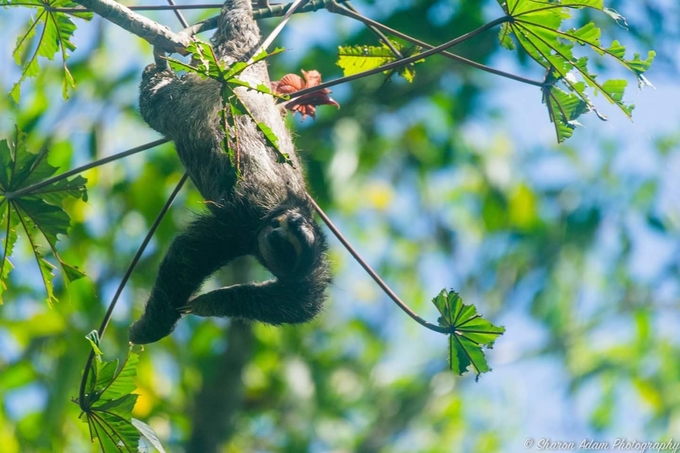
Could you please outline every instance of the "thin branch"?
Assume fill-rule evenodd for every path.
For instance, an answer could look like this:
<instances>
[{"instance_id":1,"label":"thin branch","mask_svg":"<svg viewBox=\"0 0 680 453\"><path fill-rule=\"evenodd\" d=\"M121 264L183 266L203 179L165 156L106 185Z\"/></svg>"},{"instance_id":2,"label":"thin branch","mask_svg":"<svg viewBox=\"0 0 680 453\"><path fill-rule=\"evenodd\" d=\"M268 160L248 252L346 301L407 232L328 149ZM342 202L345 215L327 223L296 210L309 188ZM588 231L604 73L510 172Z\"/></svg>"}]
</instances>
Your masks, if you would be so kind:
<instances>
[{"instance_id":1,"label":"thin branch","mask_svg":"<svg viewBox=\"0 0 680 453\"><path fill-rule=\"evenodd\" d=\"M433 45L424 42L389 27L360 14L348 3L350 8L343 7L339 5L333 5L329 11L357 20L363 23L371 29L379 29L426 49L434 49ZM542 82L522 77L484 65L447 51L442 51L441 55L453 60L489 73L531 85L541 87L545 86Z\"/></svg>"},{"instance_id":2,"label":"thin branch","mask_svg":"<svg viewBox=\"0 0 680 453\"><path fill-rule=\"evenodd\" d=\"M91 11L131 33L137 35L162 51L168 53L179 53L186 56L185 48L191 36L217 27L218 15L200 22L190 27L186 26L184 32L174 33L168 28L142 15L135 13L135 11L145 11L222 8L222 4L136 6L126 7L113 0L73 0L84 8L56 8L48 6L42 7L45 11L68 13L78 13L86 11ZM291 7L291 3L284 4L270 5L266 8L261 8L253 10L253 18L260 19L284 16ZM309 0L305 6L296 10L295 13L312 12L322 9L333 2L343 3L348 0ZM13 3L8 6L24 6L23 3ZM36 7L39 5L29 4L24 4L29 7Z\"/></svg>"},{"instance_id":3,"label":"thin branch","mask_svg":"<svg viewBox=\"0 0 680 453\"><path fill-rule=\"evenodd\" d=\"M98 330L99 338L102 338L110 320L112 313L125 286L157 228L177 196L189 176L185 173L180 180L159 213L135 255L121 281L105 314L101 324ZM86 397L85 393L88 376L90 370L95 356L94 350L91 350L83 372L79 393L79 398L78 402L81 409L85 412L89 412L90 408L86 405Z\"/></svg>"},{"instance_id":4,"label":"thin branch","mask_svg":"<svg viewBox=\"0 0 680 453\"><path fill-rule=\"evenodd\" d=\"M189 25L187 21L182 14L180 10L174 8L174 12L179 21L182 25L184 29L188 28L190 26ZM176 6L174 0L167 0L168 4L171 6Z\"/></svg>"},{"instance_id":5,"label":"thin branch","mask_svg":"<svg viewBox=\"0 0 680 453\"><path fill-rule=\"evenodd\" d=\"M369 29L372 32L384 43L397 58L402 58L402 55L392 42L392 41L387 38L380 29L370 24L363 22ZM347 9L355 13L359 14L358 12L350 2L349 0L345 4Z\"/></svg>"},{"instance_id":6,"label":"thin branch","mask_svg":"<svg viewBox=\"0 0 680 453\"><path fill-rule=\"evenodd\" d=\"M168 5L133 5L126 7L132 11L167 11L207 9L219 9L224 5L221 3L212 3L210 4L192 4L178 5L174 4ZM71 14L91 11L87 8L83 7L55 7L48 5L43 6L39 6L50 12L57 12ZM12 2L12 4L7 6L18 6L35 7L39 5L29 3L24 3Z\"/></svg>"},{"instance_id":7,"label":"thin branch","mask_svg":"<svg viewBox=\"0 0 680 453\"><path fill-rule=\"evenodd\" d=\"M221 9L224 3L204 3L206 4L158 5L133 5L126 7L130 10L135 11L156 11L179 10L216 9ZM253 8L253 16L256 20L284 16L287 11L290 7L290 3L271 5L267 8ZM85 7L55 7L48 5L39 5L32 3L13 2L4 6L21 6L34 8L39 7L49 12L74 13L79 13L86 12L91 10ZM303 9L295 10L295 13L312 12L321 9L325 9L327 4L331 3L334 0L311 0ZM338 3L348 3L350 0L335 0Z\"/></svg>"},{"instance_id":8,"label":"thin branch","mask_svg":"<svg viewBox=\"0 0 680 453\"><path fill-rule=\"evenodd\" d=\"M294 0L290 5L283 18L280 22L272 31L269 35L262 43L259 49L255 53L255 55L267 49L280 33L286 25L292 16L292 14L306 5L311 0Z\"/></svg>"},{"instance_id":9,"label":"thin branch","mask_svg":"<svg viewBox=\"0 0 680 453\"><path fill-rule=\"evenodd\" d=\"M14 192L8 192L4 194L5 198L9 200L32 192L59 181L88 170L108 163L146 150L168 142L168 139L160 139L141 146L94 161L82 166L73 169L66 172L28 186Z\"/></svg>"},{"instance_id":10,"label":"thin branch","mask_svg":"<svg viewBox=\"0 0 680 453\"><path fill-rule=\"evenodd\" d=\"M503 16L492 21L476 29L461 36L422 53L392 62L379 67L349 76L322 83L311 88L304 89L291 94L289 99L294 99L307 94L326 88L394 69L405 66L412 63L439 53L448 48L455 46L476 36L496 26L513 20L512 16Z\"/></svg>"},{"instance_id":11,"label":"thin branch","mask_svg":"<svg viewBox=\"0 0 680 453\"><path fill-rule=\"evenodd\" d=\"M168 28L159 24L158 23L139 14L113 0L74 0L79 4L102 17L118 25L122 28L144 39L156 47L168 53L175 53L186 54L185 48L189 42L189 37L174 33Z\"/></svg>"},{"instance_id":12,"label":"thin branch","mask_svg":"<svg viewBox=\"0 0 680 453\"><path fill-rule=\"evenodd\" d=\"M307 196L317 213L335 236L336 236L345 248L388 296L409 316L421 325L431 330L445 334L454 334L454 329L443 327L429 322L417 315L406 303L401 300L381 278L359 254L352 246L312 197L308 194Z\"/></svg>"},{"instance_id":13,"label":"thin branch","mask_svg":"<svg viewBox=\"0 0 680 453\"><path fill-rule=\"evenodd\" d=\"M293 3L287 3L285 4L269 5L268 8L253 9L253 18L260 19L284 16ZM186 29L179 34L192 36L203 32L217 28L217 25L219 16L213 16ZM295 14L300 13L314 12L321 9L325 9L328 5L334 2L344 3L349 0L311 0L301 8L296 9Z\"/></svg>"}]
</instances>

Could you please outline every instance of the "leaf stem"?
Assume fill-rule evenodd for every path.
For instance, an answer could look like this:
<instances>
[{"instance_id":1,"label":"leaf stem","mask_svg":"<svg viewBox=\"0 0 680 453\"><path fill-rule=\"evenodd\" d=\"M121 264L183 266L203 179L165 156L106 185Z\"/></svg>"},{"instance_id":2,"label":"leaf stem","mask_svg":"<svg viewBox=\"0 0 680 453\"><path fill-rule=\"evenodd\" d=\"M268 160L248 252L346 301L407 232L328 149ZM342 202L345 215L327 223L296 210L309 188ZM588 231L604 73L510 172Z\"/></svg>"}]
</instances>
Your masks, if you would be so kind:
<instances>
[{"instance_id":1,"label":"leaf stem","mask_svg":"<svg viewBox=\"0 0 680 453\"><path fill-rule=\"evenodd\" d=\"M492 21L476 29L461 36L422 53L392 62L379 67L349 76L322 83L316 86L298 91L290 95L290 99L294 99L307 94L329 87L394 69L399 68L441 52L446 49L455 46L476 36L493 27L513 20L512 16L503 16Z\"/></svg>"},{"instance_id":2,"label":"leaf stem","mask_svg":"<svg viewBox=\"0 0 680 453\"><path fill-rule=\"evenodd\" d=\"M369 275L383 291L391 299L409 316L421 325L433 331L445 334L453 334L455 329L440 326L427 321L414 312L407 304L400 299L382 279L359 254L310 195L306 195L317 213L332 232L342 244L345 248Z\"/></svg>"},{"instance_id":3,"label":"leaf stem","mask_svg":"<svg viewBox=\"0 0 680 453\"><path fill-rule=\"evenodd\" d=\"M32 192L61 180L91 169L108 163L146 150L165 143L169 141L168 139L160 139L153 142L148 143L135 148L94 161L80 167L75 168L66 172L28 186L13 192L8 192L4 194L5 198L10 200Z\"/></svg>"},{"instance_id":4,"label":"leaf stem","mask_svg":"<svg viewBox=\"0 0 680 453\"><path fill-rule=\"evenodd\" d=\"M431 50L434 46L423 41L417 39L362 15L354 10L348 2L349 8L338 5L331 8L330 11L360 21L369 27L381 30L394 35L411 43ZM447 51L440 51L441 55L453 60L489 73L531 85L541 87L543 86L542 82L522 77L484 65Z\"/></svg>"},{"instance_id":5,"label":"leaf stem","mask_svg":"<svg viewBox=\"0 0 680 453\"><path fill-rule=\"evenodd\" d=\"M102 338L118 300L125 286L157 228L188 178L188 174L186 172L180 180L171 194L150 228L146 236L142 242L121 281L105 314L98 331L99 338ZM86 363L83 373L80 386L78 403L82 411L87 413L90 409L86 401L86 397L85 393L88 376L90 370L95 356L94 350L91 350Z\"/></svg>"}]
</instances>

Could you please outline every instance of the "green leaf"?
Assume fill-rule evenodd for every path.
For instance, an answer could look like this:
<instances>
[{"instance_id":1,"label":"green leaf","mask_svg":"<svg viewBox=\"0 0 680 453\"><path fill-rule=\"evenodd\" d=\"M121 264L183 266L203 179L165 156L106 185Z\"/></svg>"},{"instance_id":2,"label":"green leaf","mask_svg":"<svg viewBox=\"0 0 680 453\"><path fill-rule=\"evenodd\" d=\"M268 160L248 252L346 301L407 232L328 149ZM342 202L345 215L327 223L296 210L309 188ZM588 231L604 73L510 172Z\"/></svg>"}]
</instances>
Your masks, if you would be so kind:
<instances>
[{"instance_id":1,"label":"green leaf","mask_svg":"<svg viewBox=\"0 0 680 453\"><path fill-rule=\"evenodd\" d=\"M499 35L499 39L501 46L509 50L515 50L515 44L512 38L512 29L509 23L503 23L500 30Z\"/></svg>"},{"instance_id":2,"label":"green leaf","mask_svg":"<svg viewBox=\"0 0 680 453\"><path fill-rule=\"evenodd\" d=\"M482 347L491 348L498 336L505 332L505 328L495 326L477 314L476 308L472 305L465 305L459 295L453 291L449 292L444 289L432 301L442 315L439 319L439 326L453 329L453 333L449 335L449 361L451 370L460 375L467 371L471 365L474 370L478 379L481 374L491 370L486 360Z\"/></svg>"},{"instance_id":3,"label":"green leaf","mask_svg":"<svg viewBox=\"0 0 680 453\"><path fill-rule=\"evenodd\" d=\"M165 57L171 69L178 72L185 71L190 73L194 73L204 75L198 68L186 63L171 57Z\"/></svg>"},{"instance_id":4,"label":"green leaf","mask_svg":"<svg viewBox=\"0 0 680 453\"><path fill-rule=\"evenodd\" d=\"M247 115L254 121L257 127L262 133L266 141L274 150L276 154L278 163L287 163L292 164L288 155L281 152L278 142L278 138L271 129L271 128L262 122L256 121L252 114L245 104L241 100L237 95L236 95L229 99L233 108L232 114L237 115Z\"/></svg>"},{"instance_id":5,"label":"green leaf","mask_svg":"<svg viewBox=\"0 0 680 453\"><path fill-rule=\"evenodd\" d=\"M263 49L256 55L252 58L252 62L253 64L263 60L270 57L281 53L285 51L285 48L279 47L276 48L270 52L268 52L264 49Z\"/></svg>"},{"instance_id":6,"label":"green leaf","mask_svg":"<svg viewBox=\"0 0 680 453\"><path fill-rule=\"evenodd\" d=\"M275 50L269 53L263 50L247 62L238 61L234 63L223 73L222 78L229 83L232 83L232 79L236 76L240 74L247 68L258 62L259 62L273 55L283 52L284 48L276 48Z\"/></svg>"},{"instance_id":7,"label":"green leaf","mask_svg":"<svg viewBox=\"0 0 680 453\"><path fill-rule=\"evenodd\" d=\"M566 92L553 85L549 85L543 88L543 101L546 105L548 109L550 120L555 124L555 128L557 135L557 141L560 143L571 137L575 128L581 124L576 120L580 115L587 112L590 108L587 102L576 94Z\"/></svg>"},{"instance_id":8,"label":"green leaf","mask_svg":"<svg viewBox=\"0 0 680 453\"><path fill-rule=\"evenodd\" d=\"M571 18L573 10L588 8L600 11L625 26L625 19L615 11L604 8L602 0L555 0L547 1L525 0L510 0L500 3L504 11L513 19L503 24L499 38L504 48L513 49L512 35L531 58L547 70L546 82L543 88L543 98L548 108L550 119L554 124L559 143L571 137L579 116L590 111L596 112L601 119L605 119L587 97L586 88L590 88L595 95L600 95L619 108L626 116L631 117L634 106L623 101L627 82L620 80L607 80L601 83L590 69L588 56L575 55L576 48L587 47L598 55L614 59L635 75L640 87L651 84L643 75L651 66L656 53L649 51L645 60L635 53L632 59L625 58L626 49L616 40L607 48L600 43L601 31L592 21L577 29L561 30L564 20ZM556 82L565 88L567 92L557 89Z\"/></svg>"},{"instance_id":9,"label":"green leaf","mask_svg":"<svg viewBox=\"0 0 680 453\"><path fill-rule=\"evenodd\" d=\"M5 236L3 242L3 249L0 264L0 304L2 304L2 297L4 292L8 289L7 284L10 272L14 267L9 259L13 252L17 237L16 229L17 217L13 215L13 211L9 203L8 204L3 196L0 200L0 207L2 207L2 217L0 217L0 225L4 225L4 230ZM4 142L0 142L1 147ZM3 152L0 149L0 154Z\"/></svg>"},{"instance_id":10,"label":"green leaf","mask_svg":"<svg viewBox=\"0 0 680 453\"><path fill-rule=\"evenodd\" d=\"M54 174L57 169L48 163L46 148L37 154L30 153L25 146L25 135L17 129L14 141L0 140L0 206L2 210L2 217L0 221L0 230L4 232L2 260L0 264L0 297L7 288L7 280L12 266L9 261L20 230L30 242L46 292L47 300L50 305L58 300L54 294L53 281L55 266L47 260L41 246L42 238L46 242L50 251L61 267L64 280L69 283L85 275L74 266L64 262L60 257L56 247L59 235L67 235L70 222L70 218L61 206L64 200L69 197L87 200L85 178L78 176L69 180L63 179L41 186L35 186Z\"/></svg>"},{"instance_id":11,"label":"green leaf","mask_svg":"<svg viewBox=\"0 0 680 453\"><path fill-rule=\"evenodd\" d=\"M281 152L278 142L278 138L268 125L262 122L257 122L256 124L258 129L260 130L265 138L267 143L276 151L278 163L287 163L292 165L289 155Z\"/></svg>"},{"instance_id":12,"label":"green leaf","mask_svg":"<svg viewBox=\"0 0 680 453\"><path fill-rule=\"evenodd\" d=\"M222 111L224 116L225 121L223 121L225 134L223 145L229 157L231 165L235 170L237 179L241 177L240 160L240 137L238 125L236 121L237 116L244 114L237 106L234 101L234 99L238 99L235 93L227 99L227 103Z\"/></svg>"},{"instance_id":13,"label":"green leaf","mask_svg":"<svg viewBox=\"0 0 680 453\"><path fill-rule=\"evenodd\" d=\"M338 50L339 54L339 58L336 64L343 69L343 74L345 77L371 70L392 62L398 61L401 57L406 58L420 53L420 48L416 47L406 47L395 41L389 41L393 46L402 56L397 55L384 43L380 46L362 46L358 45L354 46L339 46ZM412 82L415 75L414 64L422 61L420 60L403 67L397 72L409 82ZM390 70L384 73L389 74Z\"/></svg>"},{"instance_id":14,"label":"green leaf","mask_svg":"<svg viewBox=\"0 0 680 453\"><path fill-rule=\"evenodd\" d=\"M132 393L135 389L134 379L139 358L131 347L123 364L118 367L118 360L110 361L103 361L97 332L93 331L86 337L91 344L95 353L95 359L89 372L84 405L85 422L89 425L91 441L97 440L103 452L114 451L137 452L139 447L140 433L149 438L149 430L153 431L146 425L138 421L133 421L131 414L137 399L139 395ZM144 426L143 430L137 428L137 425ZM160 446L156 435L155 442Z\"/></svg>"},{"instance_id":15,"label":"green leaf","mask_svg":"<svg viewBox=\"0 0 680 453\"><path fill-rule=\"evenodd\" d=\"M70 89L75 87L75 81L66 65L69 54L77 48L71 41L71 37L77 28L69 16L77 17L89 21L94 15L90 12L64 13L55 11L51 8L73 8L80 5L69 0L27 0L20 3L20 6L27 6L35 9L36 13L29 23L23 35L19 36L13 54L15 62L23 67L20 78L9 93L15 102L19 103L21 84L29 77L35 77L39 72L38 56L52 60L57 53L61 54L63 71L62 90L63 99L68 99ZM0 6L17 6L16 4L7 0L0 0ZM39 30L39 36L35 36Z\"/></svg>"},{"instance_id":16,"label":"green leaf","mask_svg":"<svg viewBox=\"0 0 680 453\"><path fill-rule=\"evenodd\" d=\"M132 418L131 421L132 423L139 432L143 438L147 441L160 453L166 453L158 438L158 436L152 428L148 425L139 420Z\"/></svg>"},{"instance_id":17,"label":"green leaf","mask_svg":"<svg viewBox=\"0 0 680 453\"><path fill-rule=\"evenodd\" d=\"M92 442L98 441L103 452L124 452L137 453L140 437L140 433L131 422L131 413L138 397L136 394L130 394L116 400L108 401L97 407L86 412L86 421L89 425L91 438Z\"/></svg>"}]
</instances>

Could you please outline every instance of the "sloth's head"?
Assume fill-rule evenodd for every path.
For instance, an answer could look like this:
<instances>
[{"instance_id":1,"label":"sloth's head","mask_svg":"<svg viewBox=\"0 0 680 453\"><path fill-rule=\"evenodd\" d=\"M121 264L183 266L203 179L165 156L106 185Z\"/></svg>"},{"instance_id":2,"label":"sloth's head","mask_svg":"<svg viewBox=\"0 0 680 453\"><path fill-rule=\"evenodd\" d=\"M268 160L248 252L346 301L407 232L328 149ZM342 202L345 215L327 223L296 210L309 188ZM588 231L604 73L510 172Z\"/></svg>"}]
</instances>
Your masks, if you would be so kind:
<instances>
[{"instance_id":1,"label":"sloth's head","mask_svg":"<svg viewBox=\"0 0 680 453\"><path fill-rule=\"evenodd\" d=\"M322 235L314 221L306 216L297 209L290 209L274 213L266 222L258 235L258 245L261 258L266 267L276 276L280 278L296 278L304 277L308 272L318 256L323 253L325 242Z\"/></svg>"}]
</instances>

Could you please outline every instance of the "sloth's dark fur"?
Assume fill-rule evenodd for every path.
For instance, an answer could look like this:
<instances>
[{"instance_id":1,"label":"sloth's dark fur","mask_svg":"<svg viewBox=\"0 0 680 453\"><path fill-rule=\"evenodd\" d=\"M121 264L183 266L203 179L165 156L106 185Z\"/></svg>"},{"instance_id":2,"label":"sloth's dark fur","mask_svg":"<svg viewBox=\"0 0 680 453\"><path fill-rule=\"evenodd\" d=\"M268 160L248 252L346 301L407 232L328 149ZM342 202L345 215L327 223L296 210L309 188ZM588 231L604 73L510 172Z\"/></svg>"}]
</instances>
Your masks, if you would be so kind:
<instances>
[{"instance_id":1,"label":"sloth's dark fur","mask_svg":"<svg viewBox=\"0 0 680 453\"><path fill-rule=\"evenodd\" d=\"M174 141L179 156L193 182L207 202L208 212L198 218L174 240L162 262L143 315L130 329L130 341L137 344L154 342L169 334L184 311L201 316L239 317L274 324L306 322L320 312L325 291L330 281L324 236L313 219L313 209L307 197L305 183L289 132L272 97L243 89L236 91L258 121L265 122L278 137L281 151L289 155L293 165L277 163L275 152L269 147L251 119L245 116L237 117L240 146L240 168L243 176L237 181L228 157L220 147L224 135L219 123L221 100L218 82L191 74L178 78L171 69L152 64L144 70L140 90L140 108L142 116L150 126ZM259 28L253 19L250 0L226 0L213 41L218 58L228 63L249 58L260 40ZM266 282L242 284L218 289L192 298L206 278L233 259L243 255L253 255L277 277ZM244 71L240 77L255 85L262 82L270 84L266 64L261 61Z\"/></svg>"}]
</instances>

